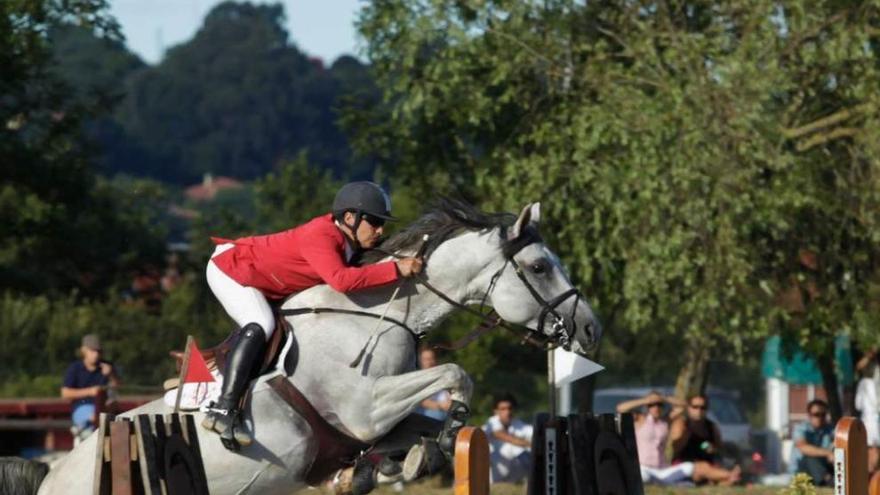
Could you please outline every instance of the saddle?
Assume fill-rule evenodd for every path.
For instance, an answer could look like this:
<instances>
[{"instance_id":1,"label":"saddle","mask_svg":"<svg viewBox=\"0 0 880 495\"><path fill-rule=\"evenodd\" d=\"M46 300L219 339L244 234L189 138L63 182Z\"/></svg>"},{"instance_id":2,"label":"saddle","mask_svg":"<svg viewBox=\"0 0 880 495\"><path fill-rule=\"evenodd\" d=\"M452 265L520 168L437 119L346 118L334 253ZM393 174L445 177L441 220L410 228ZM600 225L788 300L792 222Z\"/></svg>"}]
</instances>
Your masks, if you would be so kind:
<instances>
[{"instance_id":1,"label":"saddle","mask_svg":"<svg viewBox=\"0 0 880 495\"><path fill-rule=\"evenodd\" d=\"M276 361L285 341L288 332L291 331L291 327L275 308L275 328L265 349L265 353L260 366L258 376L266 372ZM200 351L210 371L218 369L222 372L225 368L226 358L240 338L241 329L237 327L226 339L216 346ZM180 371L185 353L178 350L174 350L169 353L176 362L176 370Z\"/></svg>"}]
</instances>

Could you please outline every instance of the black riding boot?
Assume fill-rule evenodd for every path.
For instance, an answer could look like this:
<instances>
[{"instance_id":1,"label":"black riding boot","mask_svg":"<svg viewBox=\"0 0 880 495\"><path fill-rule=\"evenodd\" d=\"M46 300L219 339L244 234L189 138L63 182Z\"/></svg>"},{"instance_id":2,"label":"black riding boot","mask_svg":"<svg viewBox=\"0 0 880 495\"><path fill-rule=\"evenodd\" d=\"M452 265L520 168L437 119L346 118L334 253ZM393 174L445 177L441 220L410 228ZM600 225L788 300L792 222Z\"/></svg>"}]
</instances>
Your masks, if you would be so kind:
<instances>
[{"instance_id":1,"label":"black riding boot","mask_svg":"<svg viewBox=\"0 0 880 495\"><path fill-rule=\"evenodd\" d=\"M262 327L254 322L242 327L242 335L228 356L221 394L216 403L212 404L202 423L203 427L219 433L223 444L228 450L238 450L242 446L247 446L252 443L253 439L250 433L245 430L242 423L240 406L241 398L249 383L253 369L266 344L266 334Z\"/></svg>"}]
</instances>

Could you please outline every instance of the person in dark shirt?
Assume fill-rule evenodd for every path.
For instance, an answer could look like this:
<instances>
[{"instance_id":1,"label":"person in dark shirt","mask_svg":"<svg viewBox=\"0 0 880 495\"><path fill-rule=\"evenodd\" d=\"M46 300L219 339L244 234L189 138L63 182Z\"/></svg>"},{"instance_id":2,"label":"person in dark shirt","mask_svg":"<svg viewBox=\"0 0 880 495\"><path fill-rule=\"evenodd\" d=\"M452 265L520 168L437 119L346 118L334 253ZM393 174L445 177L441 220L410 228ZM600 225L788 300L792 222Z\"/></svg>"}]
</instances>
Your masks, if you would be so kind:
<instances>
[{"instance_id":1,"label":"person in dark shirt","mask_svg":"<svg viewBox=\"0 0 880 495\"><path fill-rule=\"evenodd\" d=\"M80 349L82 359L71 363L65 374L61 390L61 397L72 400L72 419L77 435L84 433L89 433L95 429L96 399L100 397L102 401L108 388L116 388L120 384L112 364L101 359L102 347L98 335L89 334L83 337Z\"/></svg>"},{"instance_id":2,"label":"person in dark shirt","mask_svg":"<svg viewBox=\"0 0 880 495\"><path fill-rule=\"evenodd\" d=\"M670 433L670 440L672 444L673 456L673 463L704 461L712 464L716 464L721 446L721 436L718 426L706 417L709 404L708 398L703 395L694 395L687 401L686 416L673 422Z\"/></svg>"},{"instance_id":3,"label":"person in dark shirt","mask_svg":"<svg viewBox=\"0 0 880 495\"><path fill-rule=\"evenodd\" d=\"M814 399L807 404L808 421L795 425L792 436L796 452L791 461L797 472L809 474L815 486L830 486L833 482L834 467L833 469L834 455L833 449L834 427L828 420L828 408L827 403L820 399Z\"/></svg>"}]
</instances>

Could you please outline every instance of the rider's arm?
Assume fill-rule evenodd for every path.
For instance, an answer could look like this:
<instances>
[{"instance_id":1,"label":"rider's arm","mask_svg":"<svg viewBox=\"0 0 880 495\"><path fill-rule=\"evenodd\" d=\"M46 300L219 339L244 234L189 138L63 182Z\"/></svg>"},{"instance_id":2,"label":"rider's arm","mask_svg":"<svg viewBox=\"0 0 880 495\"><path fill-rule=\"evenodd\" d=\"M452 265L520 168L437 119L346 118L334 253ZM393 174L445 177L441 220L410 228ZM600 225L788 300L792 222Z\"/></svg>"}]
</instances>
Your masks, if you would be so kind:
<instances>
[{"instance_id":1,"label":"rider's arm","mask_svg":"<svg viewBox=\"0 0 880 495\"><path fill-rule=\"evenodd\" d=\"M395 262L385 262L356 267L347 266L344 261L344 254L331 234L318 233L306 244L301 247L302 256L326 283L339 292L346 292L384 285L399 279Z\"/></svg>"}]
</instances>

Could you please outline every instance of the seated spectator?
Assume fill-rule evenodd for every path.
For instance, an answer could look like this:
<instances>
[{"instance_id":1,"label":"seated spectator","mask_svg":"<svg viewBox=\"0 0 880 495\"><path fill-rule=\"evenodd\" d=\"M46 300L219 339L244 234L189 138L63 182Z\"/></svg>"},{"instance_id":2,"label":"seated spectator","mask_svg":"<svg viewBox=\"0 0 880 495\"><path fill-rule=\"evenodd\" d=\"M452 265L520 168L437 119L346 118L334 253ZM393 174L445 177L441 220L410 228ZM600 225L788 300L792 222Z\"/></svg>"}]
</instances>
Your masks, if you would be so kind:
<instances>
[{"instance_id":1,"label":"seated spectator","mask_svg":"<svg viewBox=\"0 0 880 495\"><path fill-rule=\"evenodd\" d=\"M684 462L704 461L714 465L718 460L718 454L721 448L722 442L720 431L717 425L706 417L709 406L709 402L706 396L698 394L689 398L687 402L686 415L673 422L671 426L670 437L673 453L673 463Z\"/></svg>"},{"instance_id":2,"label":"seated spectator","mask_svg":"<svg viewBox=\"0 0 880 495\"><path fill-rule=\"evenodd\" d=\"M808 402L807 409L809 417L807 421L800 423L793 429L792 439L795 447L791 461L797 472L809 474L815 486L830 486L833 480L833 428L827 417L828 406L823 400L816 399Z\"/></svg>"},{"instance_id":3,"label":"seated spectator","mask_svg":"<svg viewBox=\"0 0 880 495\"><path fill-rule=\"evenodd\" d=\"M118 387L119 383L112 364L101 359L102 348L99 337L93 334L88 334L83 337L79 351L83 359L74 362L69 366L65 374L61 391L62 398L73 400L72 411L72 418L75 436L83 438L95 429L96 421L96 399L104 400L105 393L108 389Z\"/></svg>"},{"instance_id":4,"label":"seated spectator","mask_svg":"<svg viewBox=\"0 0 880 495\"><path fill-rule=\"evenodd\" d=\"M655 391L642 398L624 402L617 406L617 413L626 413L633 412L635 433L642 478L644 482L662 485L671 485L687 481L702 482L709 481L724 484L732 484L739 480L740 469L726 470L704 461L690 462L681 462L670 466L666 460L665 452L669 433L669 423L681 417L686 403L674 397L664 397ZM668 415L664 415L664 404L669 404L671 408ZM644 406L646 410L645 414L636 410Z\"/></svg>"},{"instance_id":5,"label":"seated spectator","mask_svg":"<svg viewBox=\"0 0 880 495\"><path fill-rule=\"evenodd\" d=\"M451 397L448 390L441 390L436 393L427 399L423 400L420 405L416 410L417 413L442 421L446 418L447 411L451 403ZM420 349L419 356L419 361L420 369L427 369L437 365L437 358L434 349L425 346Z\"/></svg>"},{"instance_id":6,"label":"seated spectator","mask_svg":"<svg viewBox=\"0 0 880 495\"><path fill-rule=\"evenodd\" d=\"M530 472L532 459L530 449L533 430L533 426L513 417L517 404L516 400L510 393L496 399L494 405L494 415L488 419L483 428L488 437L490 449L490 483L506 482L511 483L517 483L526 479Z\"/></svg>"}]
</instances>

